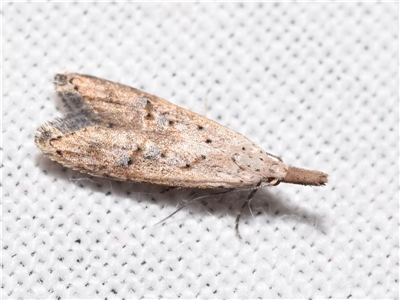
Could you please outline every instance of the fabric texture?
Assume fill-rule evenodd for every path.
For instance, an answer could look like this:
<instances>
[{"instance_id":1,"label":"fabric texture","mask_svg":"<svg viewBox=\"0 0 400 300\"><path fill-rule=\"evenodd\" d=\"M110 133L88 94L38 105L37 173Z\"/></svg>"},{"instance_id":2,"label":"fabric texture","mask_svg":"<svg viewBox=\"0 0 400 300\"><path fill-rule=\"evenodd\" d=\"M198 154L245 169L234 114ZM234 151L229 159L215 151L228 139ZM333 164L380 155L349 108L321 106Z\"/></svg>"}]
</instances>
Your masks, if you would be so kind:
<instances>
[{"instance_id":1,"label":"fabric texture","mask_svg":"<svg viewBox=\"0 0 400 300\"><path fill-rule=\"evenodd\" d=\"M37 3L3 3L3 117L2 299L55 298L330 298L399 298L399 201L398 32L398 3ZM35 130L40 125L64 114L65 110L54 92L52 81L55 74L66 71L87 74L133 86L203 115L246 136L267 151L280 156L289 165L319 170L330 174L326 187L307 187L284 184L259 191L242 217L240 228L243 240L235 238L234 219L248 192L244 191L202 199L170 218L163 225L153 226L187 201L210 192L178 189L163 193L162 187L94 178L63 167L45 157L34 144Z\"/></svg>"}]
</instances>

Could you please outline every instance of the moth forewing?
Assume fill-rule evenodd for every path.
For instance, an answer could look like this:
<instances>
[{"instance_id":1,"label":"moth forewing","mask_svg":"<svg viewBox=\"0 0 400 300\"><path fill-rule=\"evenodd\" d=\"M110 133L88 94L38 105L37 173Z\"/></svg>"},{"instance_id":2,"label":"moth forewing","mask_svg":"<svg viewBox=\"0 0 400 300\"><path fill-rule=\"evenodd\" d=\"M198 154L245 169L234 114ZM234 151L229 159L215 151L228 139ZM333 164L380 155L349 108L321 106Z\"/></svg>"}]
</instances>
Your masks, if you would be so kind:
<instances>
[{"instance_id":1,"label":"moth forewing","mask_svg":"<svg viewBox=\"0 0 400 300\"><path fill-rule=\"evenodd\" d=\"M72 73L57 74L54 82L57 93L61 98L68 110L67 116L39 126L34 141L47 156L67 167L95 176L124 181L143 182L171 186L194 188L222 188L227 189L279 184L281 182L310 185L324 185L327 181L327 174L321 172L289 167L278 157L269 154L242 135L204 117L137 89L91 76Z\"/></svg>"}]
</instances>

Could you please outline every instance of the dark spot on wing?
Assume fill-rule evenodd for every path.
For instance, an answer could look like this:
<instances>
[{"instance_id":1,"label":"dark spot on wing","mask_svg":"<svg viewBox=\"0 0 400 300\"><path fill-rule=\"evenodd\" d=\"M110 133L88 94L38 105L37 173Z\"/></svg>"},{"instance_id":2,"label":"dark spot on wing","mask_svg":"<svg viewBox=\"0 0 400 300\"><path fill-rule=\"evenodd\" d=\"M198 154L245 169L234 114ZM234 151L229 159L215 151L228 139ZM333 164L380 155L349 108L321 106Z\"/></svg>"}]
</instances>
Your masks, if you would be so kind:
<instances>
[{"instance_id":1,"label":"dark spot on wing","mask_svg":"<svg viewBox=\"0 0 400 300\"><path fill-rule=\"evenodd\" d=\"M144 102L146 102L145 105L144 109L148 111L154 110L153 109L153 105L149 99L144 97L140 99Z\"/></svg>"},{"instance_id":2,"label":"dark spot on wing","mask_svg":"<svg viewBox=\"0 0 400 300\"><path fill-rule=\"evenodd\" d=\"M207 139L206 142L207 143L209 144L213 142L212 141L211 139Z\"/></svg>"}]
</instances>

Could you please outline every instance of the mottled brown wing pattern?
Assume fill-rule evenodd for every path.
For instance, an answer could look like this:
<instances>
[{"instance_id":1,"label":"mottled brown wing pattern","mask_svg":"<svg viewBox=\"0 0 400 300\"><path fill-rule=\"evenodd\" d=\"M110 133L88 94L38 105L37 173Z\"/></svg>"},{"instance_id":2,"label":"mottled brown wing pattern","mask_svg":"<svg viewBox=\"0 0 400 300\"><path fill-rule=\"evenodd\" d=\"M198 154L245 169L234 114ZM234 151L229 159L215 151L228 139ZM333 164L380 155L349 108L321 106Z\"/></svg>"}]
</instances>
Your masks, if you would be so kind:
<instances>
[{"instance_id":1,"label":"mottled brown wing pattern","mask_svg":"<svg viewBox=\"0 0 400 300\"><path fill-rule=\"evenodd\" d=\"M172 186L195 188L233 188L248 187L252 190L239 210L235 223L236 235L240 237L238 226L241 213L260 187L284 182L308 185L325 185L328 175L321 172L286 166L280 158L269 154L243 136L225 127L192 112L186 110L157 97L127 86L90 76L70 73L56 75L55 80L56 90L70 112L64 117L45 124L38 128L35 141L42 151L52 159L66 166L94 176L105 177L123 181L144 182Z\"/></svg>"},{"instance_id":2,"label":"mottled brown wing pattern","mask_svg":"<svg viewBox=\"0 0 400 300\"><path fill-rule=\"evenodd\" d=\"M96 176L107 177L118 180L145 182L174 186L208 188L231 188L254 185L263 180L265 162L270 161L275 162L260 148L241 135L210 120L172 104L164 100L130 87L89 76L74 74L56 75L55 82L56 90L70 112L66 117L46 124L39 128L36 141L40 148L54 160L74 169ZM280 172L271 168L270 172Z\"/></svg>"}]
</instances>

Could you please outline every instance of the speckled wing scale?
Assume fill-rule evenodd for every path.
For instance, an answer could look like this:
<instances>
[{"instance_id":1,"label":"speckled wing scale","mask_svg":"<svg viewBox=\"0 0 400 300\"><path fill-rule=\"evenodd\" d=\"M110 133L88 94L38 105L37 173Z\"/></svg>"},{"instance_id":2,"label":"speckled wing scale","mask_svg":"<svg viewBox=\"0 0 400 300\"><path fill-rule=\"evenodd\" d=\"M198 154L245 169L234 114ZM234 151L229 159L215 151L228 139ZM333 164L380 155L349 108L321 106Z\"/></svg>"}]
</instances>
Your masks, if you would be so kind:
<instances>
[{"instance_id":1,"label":"speckled wing scale","mask_svg":"<svg viewBox=\"0 0 400 300\"><path fill-rule=\"evenodd\" d=\"M171 186L198 188L214 188L235 189L260 185L271 185L286 182L309 185L324 185L327 181L327 175L321 172L288 167L280 159L268 154L245 137L204 117L172 104L162 99L130 87L91 76L69 73L55 75L55 88L68 110L66 116L40 126L34 140L41 150L53 160L73 169L96 176L109 178L122 181L143 182Z\"/></svg>"}]
</instances>

